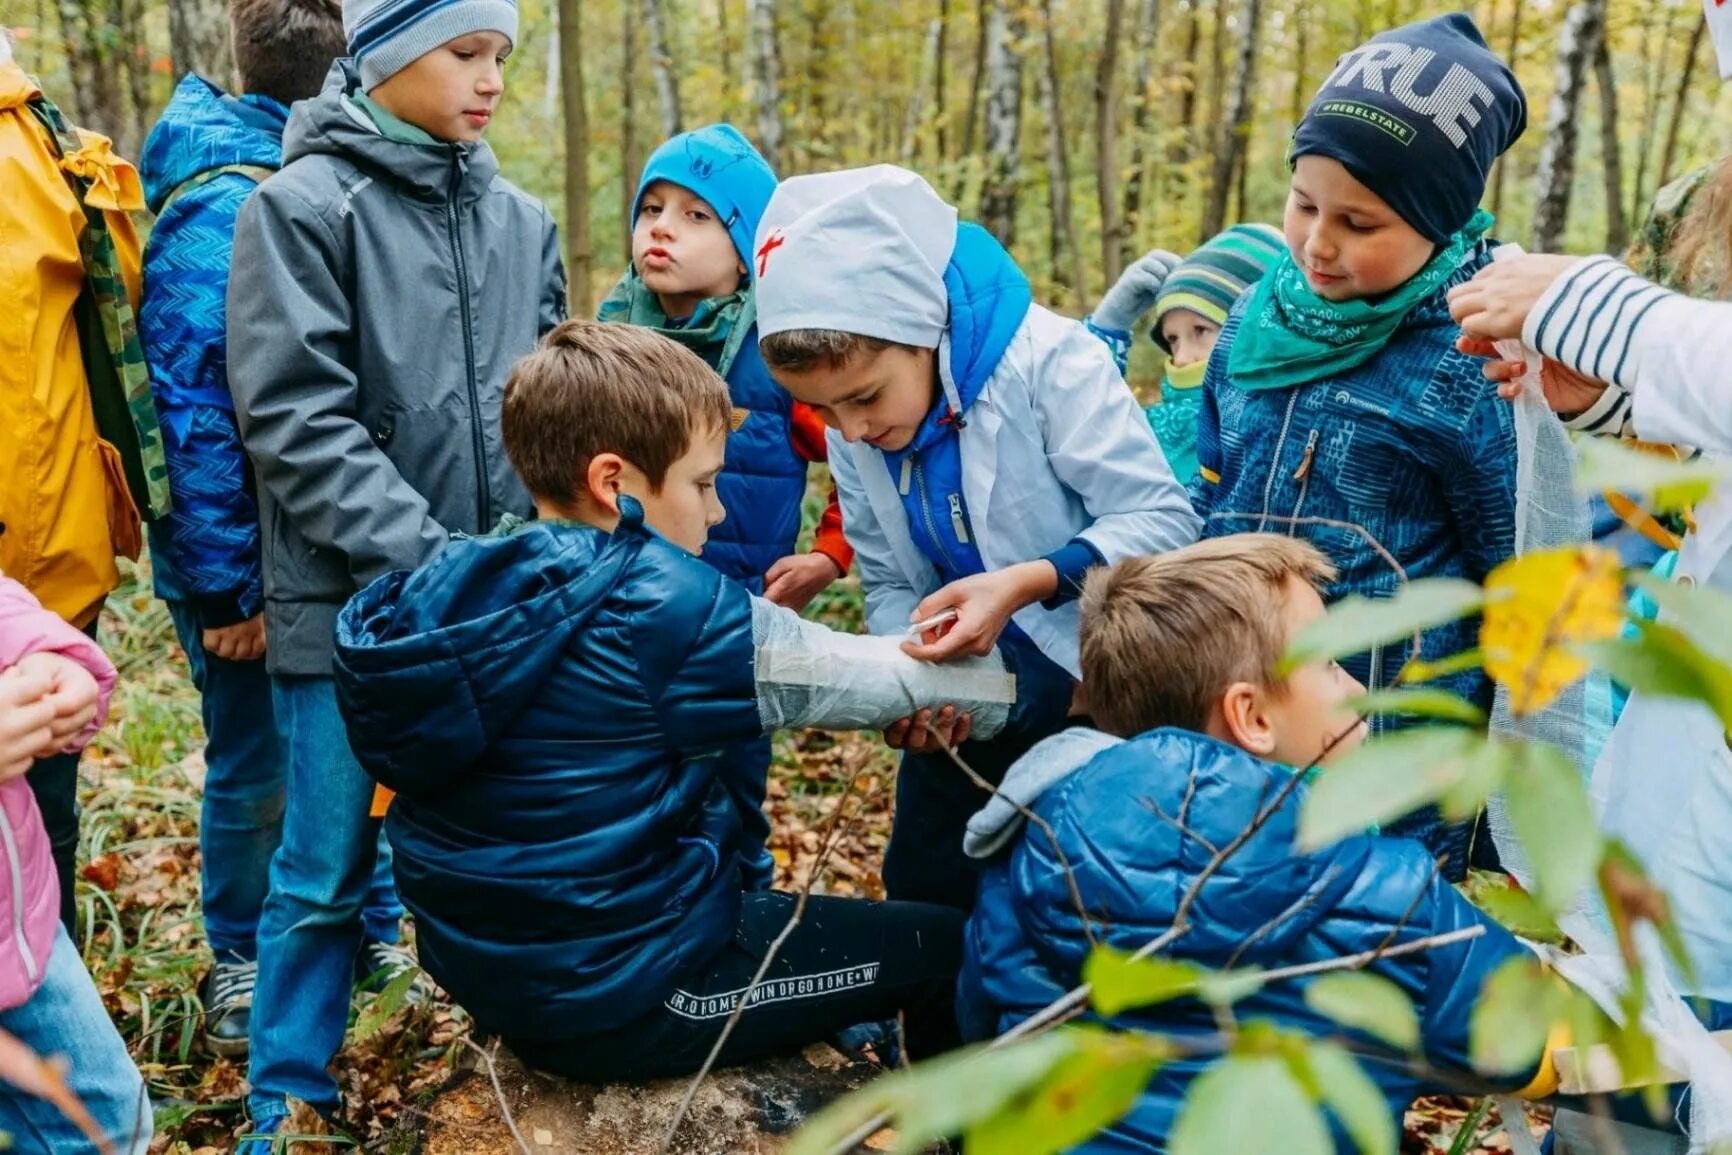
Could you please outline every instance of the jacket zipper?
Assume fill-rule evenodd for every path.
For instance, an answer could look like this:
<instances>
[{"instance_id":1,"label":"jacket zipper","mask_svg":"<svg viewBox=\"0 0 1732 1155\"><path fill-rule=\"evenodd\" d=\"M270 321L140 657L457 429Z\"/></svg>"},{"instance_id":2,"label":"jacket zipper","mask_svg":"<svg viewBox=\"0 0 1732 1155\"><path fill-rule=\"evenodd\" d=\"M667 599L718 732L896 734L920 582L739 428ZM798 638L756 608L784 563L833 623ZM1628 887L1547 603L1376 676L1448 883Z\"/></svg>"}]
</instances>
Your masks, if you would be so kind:
<instances>
[{"instance_id":1,"label":"jacket zipper","mask_svg":"<svg viewBox=\"0 0 1732 1155\"><path fill-rule=\"evenodd\" d=\"M1291 392L1284 416L1276 447L1272 456L1270 470L1266 483L1262 509L1257 529L1259 533L1266 529L1275 482L1279 472L1281 457L1289 430L1298 395L1297 388Z\"/></svg>"},{"instance_id":2,"label":"jacket zipper","mask_svg":"<svg viewBox=\"0 0 1732 1155\"><path fill-rule=\"evenodd\" d=\"M41 973L26 936L24 922L25 899L21 865L13 830L4 809L0 806L0 840L4 845L12 892L12 930L26 974L28 982L33 985L40 980Z\"/></svg>"},{"instance_id":3,"label":"jacket zipper","mask_svg":"<svg viewBox=\"0 0 1732 1155\"><path fill-rule=\"evenodd\" d=\"M448 229L454 255L466 354L466 371L477 493L477 533L486 534L492 527L489 489L485 459L485 444L482 426L483 417L476 374L477 370L465 256L461 240L457 201L465 165L461 153L454 153L451 186L446 208Z\"/></svg>"},{"instance_id":4,"label":"jacket zipper","mask_svg":"<svg viewBox=\"0 0 1732 1155\"><path fill-rule=\"evenodd\" d=\"M1314 463L1317 446L1320 438L1320 430L1314 428L1310 432L1299 467L1294 471L1293 478L1300 482L1299 492L1291 516L1292 523L1288 527L1288 537L1297 536L1297 523L1308 492L1309 482Z\"/></svg>"},{"instance_id":5,"label":"jacket zipper","mask_svg":"<svg viewBox=\"0 0 1732 1155\"><path fill-rule=\"evenodd\" d=\"M1367 693L1375 693L1381 688L1382 672L1383 647L1379 645L1372 648L1368 673ZM1375 736L1383 732L1383 715L1379 713L1373 715L1369 720L1369 735Z\"/></svg>"},{"instance_id":6,"label":"jacket zipper","mask_svg":"<svg viewBox=\"0 0 1732 1155\"><path fill-rule=\"evenodd\" d=\"M957 493L948 494L948 511L957 540L963 544L969 544L969 538L961 495Z\"/></svg>"},{"instance_id":7,"label":"jacket zipper","mask_svg":"<svg viewBox=\"0 0 1732 1155\"><path fill-rule=\"evenodd\" d=\"M952 573L957 573L958 569L936 526L929 503L923 468L916 457L913 461L913 477L918 494L917 498L925 525L931 539L943 556L946 568Z\"/></svg>"}]
</instances>

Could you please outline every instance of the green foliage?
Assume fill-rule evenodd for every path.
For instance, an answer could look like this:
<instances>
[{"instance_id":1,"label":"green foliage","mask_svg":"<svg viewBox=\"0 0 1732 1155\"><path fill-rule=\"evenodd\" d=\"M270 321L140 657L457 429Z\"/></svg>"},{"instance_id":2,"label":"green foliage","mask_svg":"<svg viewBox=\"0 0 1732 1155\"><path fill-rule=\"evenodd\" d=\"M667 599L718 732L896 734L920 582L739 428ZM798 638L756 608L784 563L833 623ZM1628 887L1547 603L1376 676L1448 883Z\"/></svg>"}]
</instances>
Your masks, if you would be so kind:
<instances>
[{"instance_id":1,"label":"green foliage","mask_svg":"<svg viewBox=\"0 0 1732 1155\"><path fill-rule=\"evenodd\" d=\"M372 998L358 1016L352 1031L352 1042L359 1043L379 1033L394 1014L408 1005L408 1001L420 970L415 967L405 967L400 973L393 977L387 985Z\"/></svg>"},{"instance_id":2,"label":"green foliage","mask_svg":"<svg viewBox=\"0 0 1732 1155\"><path fill-rule=\"evenodd\" d=\"M1461 887L1462 893L1479 909L1508 930L1530 941L1558 945L1565 941L1565 936L1553 917L1540 902L1504 874L1484 871L1471 871Z\"/></svg>"},{"instance_id":3,"label":"green foliage","mask_svg":"<svg viewBox=\"0 0 1732 1155\"><path fill-rule=\"evenodd\" d=\"M1276 1055L1232 1055L1196 1078L1176 1119L1168 1149L1171 1155L1220 1155L1225 1152L1281 1152L1285 1155L1331 1155L1333 1149L1324 1120L1287 1061Z\"/></svg>"},{"instance_id":4,"label":"green foliage","mask_svg":"<svg viewBox=\"0 0 1732 1155\"><path fill-rule=\"evenodd\" d=\"M1530 1071L1537 1065L1553 1023L1562 1019L1568 1008L1568 989L1534 957L1516 957L1507 961L1488 979L1472 1012L1470 1023L1470 1057L1475 1068L1488 1074L1515 1075Z\"/></svg>"},{"instance_id":5,"label":"green foliage","mask_svg":"<svg viewBox=\"0 0 1732 1155\"><path fill-rule=\"evenodd\" d=\"M1459 817L1471 813L1501 780L1507 756L1503 745L1476 731L1458 727L1412 728L1367 743L1324 768L1307 790L1300 816L1298 843L1300 850L1314 850L1401 816L1434 801L1442 803L1446 813Z\"/></svg>"},{"instance_id":6,"label":"green foliage","mask_svg":"<svg viewBox=\"0 0 1732 1155\"><path fill-rule=\"evenodd\" d=\"M1162 1048L1147 1036L1120 1035L1093 1028L1078 1028L1077 1050L1061 1060L1040 1082L1013 1097L1000 1111L969 1128L964 1147L972 1155L1057 1155L1103 1130L1129 1112L1162 1060Z\"/></svg>"},{"instance_id":7,"label":"green foliage","mask_svg":"<svg viewBox=\"0 0 1732 1155\"><path fill-rule=\"evenodd\" d=\"M1699 701L1713 710L1727 728L1732 730L1732 672L1724 663L1706 654L1685 632L1668 623L1642 621L1636 623L1637 636L1583 645L1581 651L1591 664L1631 689L1656 696Z\"/></svg>"},{"instance_id":8,"label":"green foliage","mask_svg":"<svg viewBox=\"0 0 1732 1155\"><path fill-rule=\"evenodd\" d=\"M1513 828L1532 866L1535 897L1554 914L1563 910L1592 877L1601 855L1602 841L1581 775L1563 752L1545 742L1510 744L1503 799Z\"/></svg>"},{"instance_id":9,"label":"green foliage","mask_svg":"<svg viewBox=\"0 0 1732 1155\"><path fill-rule=\"evenodd\" d=\"M1420 1023L1411 1000L1395 983L1379 975L1363 971L1349 971L1319 976L1306 987L1304 995L1307 1006L1343 1026L1364 1032L1400 1050L1412 1051L1418 1048L1420 1040Z\"/></svg>"},{"instance_id":10,"label":"green foliage","mask_svg":"<svg viewBox=\"0 0 1732 1155\"><path fill-rule=\"evenodd\" d=\"M1395 1155L1399 1145L1397 1127L1384 1095L1358 1062L1340 1044L1324 1041L1312 1045L1307 1052L1307 1059L1325 1105L1338 1120L1363 1155Z\"/></svg>"},{"instance_id":11,"label":"green foliage","mask_svg":"<svg viewBox=\"0 0 1732 1155\"><path fill-rule=\"evenodd\" d=\"M1379 645L1411 637L1414 633L1456 620L1480 609L1485 594L1475 583L1453 578L1429 578L1406 583L1389 599L1371 599L1355 595L1342 599L1294 640L1280 664L1279 672L1287 672L1307 663L1359 654Z\"/></svg>"},{"instance_id":12,"label":"green foliage","mask_svg":"<svg viewBox=\"0 0 1732 1155\"><path fill-rule=\"evenodd\" d=\"M1134 1007L1152 1005L1178 998L1195 996L1204 974L1203 969L1191 963L1160 957L1138 959L1109 947L1096 947L1084 964L1082 978L1090 985L1092 1006L1103 1016L1111 1017Z\"/></svg>"},{"instance_id":13,"label":"green foliage","mask_svg":"<svg viewBox=\"0 0 1732 1155\"><path fill-rule=\"evenodd\" d=\"M1426 718L1483 728L1487 720L1485 712L1454 693L1434 688L1415 689L1388 689L1366 693L1345 704L1365 716L1384 714Z\"/></svg>"},{"instance_id":14,"label":"green foliage","mask_svg":"<svg viewBox=\"0 0 1732 1155\"><path fill-rule=\"evenodd\" d=\"M1616 438L1590 437L1577 441L1578 463L1575 483L1584 494L1612 490L1644 496L1651 511L1661 513L1681 511L1706 498L1715 485L1727 477L1723 465L1705 457L1682 461L1627 447Z\"/></svg>"}]
</instances>

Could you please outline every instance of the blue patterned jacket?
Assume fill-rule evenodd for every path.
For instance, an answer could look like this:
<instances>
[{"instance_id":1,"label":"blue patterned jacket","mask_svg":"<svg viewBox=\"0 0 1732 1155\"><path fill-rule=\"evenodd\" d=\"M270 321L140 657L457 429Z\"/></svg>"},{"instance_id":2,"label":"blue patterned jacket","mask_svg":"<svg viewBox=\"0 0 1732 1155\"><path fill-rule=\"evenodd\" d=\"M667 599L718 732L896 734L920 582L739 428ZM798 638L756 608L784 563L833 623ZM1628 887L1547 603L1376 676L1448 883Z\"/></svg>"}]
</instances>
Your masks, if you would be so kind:
<instances>
[{"instance_id":1,"label":"blue patterned jacket","mask_svg":"<svg viewBox=\"0 0 1732 1155\"><path fill-rule=\"evenodd\" d=\"M140 168L150 209L159 214L145 251L139 329L161 425L175 509L150 529L153 572L159 596L195 604L207 627L234 624L263 609L258 508L250 466L237 430L227 375L225 300L235 224L240 209L257 184L247 175L228 172L186 189L164 212L164 205L178 187L196 175L233 164L278 169L288 108L270 98L254 95L231 97L195 74L184 78L145 144Z\"/></svg>"},{"instance_id":2,"label":"blue patterned jacket","mask_svg":"<svg viewBox=\"0 0 1732 1155\"><path fill-rule=\"evenodd\" d=\"M1379 356L1344 374L1285 389L1250 392L1234 386L1226 369L1248 294L1227 319L1205 375L1197 438L1200 471L1190 491L1207 537L1256 530L1297 533L1322 549L1339 569L1339 580L1324 594L1329 602L1350 594L1390 597L1401 578L1377 546L1390 553L1409 579L1446 576L1479 581L1514 551L1516 457L1513 412L1481 374L1481 362L1454 350L1459 330L1447 314L1446 289L1471 278L1490 258L1487 242L1433 295L1414 308ZM1379 648L1342 664L1371 689L1390 684L1410 655L1411 642ZM1434 628L1422 637L1423 657L1433 661L1477 646L1477 618ZM1475 669L1436 683L1489 710L1493 686ZM1398 831L1419 836L1434 850L1466 850L1426 828L1403 826ZM1452 868L1465 866L1465 853L1451 853ZM1392 720L1378 719L1373 727L1388 728Z\"/></svg>"}]
</instances>

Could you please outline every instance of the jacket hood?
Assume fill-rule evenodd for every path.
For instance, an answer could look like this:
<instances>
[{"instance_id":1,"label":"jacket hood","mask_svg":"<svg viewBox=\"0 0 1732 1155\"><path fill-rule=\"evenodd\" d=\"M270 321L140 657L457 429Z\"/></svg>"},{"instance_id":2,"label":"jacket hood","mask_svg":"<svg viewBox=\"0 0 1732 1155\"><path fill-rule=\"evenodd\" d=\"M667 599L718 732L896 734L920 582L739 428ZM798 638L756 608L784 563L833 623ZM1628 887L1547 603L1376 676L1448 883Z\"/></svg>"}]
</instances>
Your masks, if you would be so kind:
<instances>
[{"instance_id":1,"label":"jacket hood","mask_svg":"<svg viewBox=\"0 0 1732 1155\"><path fill-rule=\"evenodd\" d=\"M563 655L568 640L589 622L650 536L636 502L623 499L621 524L613 534L565 523L531 523L501 536L456 539L422 569L385 575L361 591L344 608L337 622L336 686L356 757L375 778L410 796L454 779L475 762L513 723Z\"/></svg>"},{"instance_id":2,"label":"jacket hood","mask_svg":"<svg viewBox=\"0 0 1732 1155\"><path fill-rule=\"evenodd\" d=\"M487 192L498 173L498 162L486 142L443 142L430 145L408 143L387 138L373 124L367 114L348 97L360 88L360 77L349 60L336 60L318 97L295 104L284 133L282 162L285 166L305 156L324 154L344 158L376 176L387 178L418 199L435 202L476 200Z\"/></svg>"},{"instance_id":3,"label":"jacket hood","mask_svg":"<svg viewBox=\"0 0 1732 1155\"><path fill-rule=\"evenodd\" d=\"M965 411L997 369L1026 316L1033 300L1029 281L1003 246L983 228L970 222L957 225L955 247L943 277L949 305L948 339L950 375Z\"/></svg>"},{"instance_id":4,"label":"jacket hood","mask_svg":"<svg viewBox=\"0 0 1732 1155\"><path fill-rule=\"evenodd\" d=\"M1133 950L1171 926L1186 893L1202 875L1216 851L1250 828L1288 782L1292 771L1205 736L1177 729L1161 729L1106 748L1044 795L1033 809L1049 823L1090 905L1090 915L1108 930L1112 943ZM1332 910L1355 883L1373 840L1353 837L1317 854L1301 854L1294 849L1304 789L1302 785L1204 882L1187 914L1186 956L1217 966L1254 940L1244 961L1280 956ZM1059 944L1060 951L1087 953L1061 862L1047 837L1026 837L1010 864L1031 940Z\"/></svg>"},{"instance_id":5,"label":"jacket hood","mask_svg":"<svg viewBox=\"0 0 1732 1155\"><path fill-rule=\"evenodd\" d=\"M178 186L201 172L229 165L253 165L276 169L281 164L283 131L289 117L289 109L272 98L260 95L230 96L200 76L189 74L179 83L165 111L145 141L139 166L148 205L155 214Z\"/></svg>"},{"instance_id":6,"label":"jacket hood","mask_svg":"<svg viewBox=\"0 0 1732 1155\"><path fill-rule=\"evenodd\" d=\"M1011 842L1026 822L1024 814L1046 791L1089 763L1098 754L1124 740L1087 727L1072 727L1043 739L1014 762L985 806L969 819L964 837L964 850L971 858L989 858Z\"/></svg>"},{"instance_id":7,"label":"jacket hood","mask_svg":"<svg viewBox=\"0 0 1732 1155\"><path fill-rule=\"evenodd\" d=\"M631 229L646 189L658 179L673 183L703 198L719 213L751 281L754 273L754 238L761 218L777 186L777 176L767 161L738 129L724 122L672 136L651 155L642 172L626 228Z\"/></svg>"}]
</instances>

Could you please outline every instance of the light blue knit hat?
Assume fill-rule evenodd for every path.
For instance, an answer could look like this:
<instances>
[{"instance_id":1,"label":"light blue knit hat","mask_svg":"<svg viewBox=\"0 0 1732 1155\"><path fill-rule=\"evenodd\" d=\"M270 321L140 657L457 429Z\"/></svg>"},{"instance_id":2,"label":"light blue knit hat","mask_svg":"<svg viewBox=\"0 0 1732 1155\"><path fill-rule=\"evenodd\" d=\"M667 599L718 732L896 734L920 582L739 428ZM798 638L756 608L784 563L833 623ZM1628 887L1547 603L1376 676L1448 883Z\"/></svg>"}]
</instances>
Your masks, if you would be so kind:
<instances>
[{"instance_id":1,"label":"light blue knit hat","mask_svg":"<svg viewBox=\"0 0 1732 1155\"><path fill-rule=\"evenodd\" d=\"M343 0L343 20L348 50L360 72L363 90L367 92L433 49L452 40L479 31L498 31L514 44L519 26L516 0Z\"/></svg>"}]
</instances>

